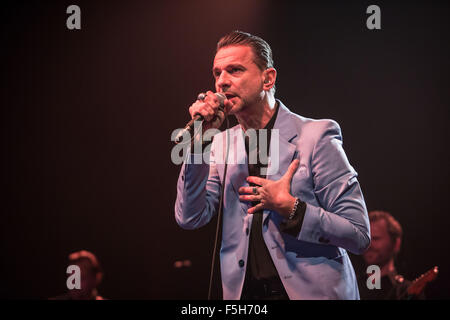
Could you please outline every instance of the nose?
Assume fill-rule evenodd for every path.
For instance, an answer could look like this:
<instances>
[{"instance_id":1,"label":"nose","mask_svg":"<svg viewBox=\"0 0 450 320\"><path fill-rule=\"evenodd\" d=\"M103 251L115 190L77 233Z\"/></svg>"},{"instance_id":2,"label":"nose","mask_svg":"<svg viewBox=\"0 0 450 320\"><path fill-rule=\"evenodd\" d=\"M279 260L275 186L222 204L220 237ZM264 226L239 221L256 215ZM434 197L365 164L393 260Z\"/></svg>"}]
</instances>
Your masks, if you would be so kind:
<instances>
[{"instance_id":1,"label":"nose","mask_svg":"<svg viewBox=\"0 0 450 320\"><path fill-rule=\"evenodd\" d=\"M224 70L216 80L216 87L217 91L225 91L229 88L231 84L229 76L227 72L225 71Z\"/></svg>"}]
</instances>

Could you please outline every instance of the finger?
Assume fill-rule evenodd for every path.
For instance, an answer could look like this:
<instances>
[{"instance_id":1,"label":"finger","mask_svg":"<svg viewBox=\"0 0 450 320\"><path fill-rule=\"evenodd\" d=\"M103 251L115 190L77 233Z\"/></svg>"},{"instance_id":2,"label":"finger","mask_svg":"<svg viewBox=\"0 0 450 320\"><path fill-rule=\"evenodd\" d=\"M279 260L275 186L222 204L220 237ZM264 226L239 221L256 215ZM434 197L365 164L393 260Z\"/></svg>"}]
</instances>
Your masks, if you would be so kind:
<instances>
[{"instance_id":1,"label":"finger","mask_svg":"<svg viewBox=\"0 0 450 320\"><path fill-rule=\"evenodd\" d=\"M204 109L207 113L204 117L206 121L210 121L213 120L214 116L215 116L215 112L211 105L208 103L206 103L204 107Z\"/></svg>"},{"instance_id":2,"label":"finger","mask_svg":"<svg viewBox=\"0 0 450 320\"><path fill-rule=\"evenodd\" d=\"M205 101L197 101L190 107L189 111L191 115L192 119L193 118L198 114L200 114L206 121L210 121L213 117L215 113L213 109L209 104L204 102Z\"/></svg>"},{"instance_id":3,"label":"finger","mask_svg":"<svg viewBox=\"0 0 450 320\"><path fill-rule=\"evenodd\" d=\"M207 91L206 95L205 102L209 103L213 108L214 110L218 109L219 105L219 101L216 95L211 91Z\"/></svg>"},{"instance_id":4,"label":"finger","mask_svg":"<svg viewBox=\"0 0 450 320\"><path fill-rule=\"evenodd\" d=\"M225 99L223 103L224 105L225 114L226 113L230 113L228 112L232 109L233 105L228 99Z\"/></svg>"},{"instance_id":5,"label":"finger","mask_svg":"<svg viewBox=\"0 0 450 320\"><path fill-rule=\"evenodd\" d=\"M212 119L213 115L213 113L211 109L207 106L203 106L202 108L198 109L197 110L194 115L194 118L196 114L200 114L206 121L210 121Z\"/></svg>"},{"instance_id":6,"label":"finger","mask_svg":"<svg viewBox=\"0 0 450 320\"><path fill-rule=\"evenodd\" d=\"M209 90L209 91L206 92L206 96L208 97L212 100L218 102L218 96L217 98L216 94Z\"/></svg>"},{"instance_id":7,"label":"finger","mask_svg":"<svg viewBox=\"0 0 450 320\"><path fill-rule=\"evenodd\" d=\"M248 183L253 183L261 186L265 186L268 182L270 182L269 180L258 177L252 176L247 177L247 179Z\"/></svg>"},{"instance_id":8,"label":"finger","mask_svg":"<svg viewBox=\"0 0 450 320\"><path fill-rule=\"evenodd\" d=\"M257 204L256 206L249 208L247 212L250 214L252 214L260 210L264 209L264 205L261 203Z\"/></svg>"},{"instance_id":9,"label":"finger","mask_svg":"<svg viewBox=\"0 0 450 320\"><path fill-rule=\"evenodd\" d=\"M197 100L203 101L205 99L206 95L206 93L199 93L197 97Z\"/></svg>"},{"instance_id":10,"label":"finger","mask_svg":"<svg viewBox=\"0 0 450 320\"><path fill-rule=\"evenodd\" d=\"M239 188L238 192L241 194L254 194L254 187L243 187Z\"/></svg>"},{"instance_id":11,"label":"finger","mask_svg":"<svg viewBox=\"0 0 450 320\"><path fill-rule=\"evenodd\" d=\"M299 165L299 160L297 159L295 159L289 166L287 171L283 177L283 178L288 179L289 183L292 181L292 178L297 169Z\"/></svg>"},{"instance_id":12,"label":"finger","mask_svg":"<svg viewBox=\"0 0 450 320\"><path fill-rule=\"evenodd\" d=\"M192 120L194 118L197 113L198 115L199 105L199 101L196 101L196 102L192 104L189 108L189 112L191 116Z\"/></svg>"},{"instance_id":13,"label":"finger","mask_svg":"<svg viewBox=\"0 0 450 320\"><path fill-rule=\"evenodd\" d=\"M203 100L197 100L190 106L189 111L190 114L193 119L197 114L201 114L200 110L204 109L205 104Z\"/></svg>"},{"instance_id":14,"label":"finger","mask_svg":"<svg viewBox=\"0 0 450 320\"><path fill-rule=\"evenodd\" d=\"M261 195L240 195L239 198L242 201L254 202L262 200L261 199Z\"/></svg>"}]
</instances>

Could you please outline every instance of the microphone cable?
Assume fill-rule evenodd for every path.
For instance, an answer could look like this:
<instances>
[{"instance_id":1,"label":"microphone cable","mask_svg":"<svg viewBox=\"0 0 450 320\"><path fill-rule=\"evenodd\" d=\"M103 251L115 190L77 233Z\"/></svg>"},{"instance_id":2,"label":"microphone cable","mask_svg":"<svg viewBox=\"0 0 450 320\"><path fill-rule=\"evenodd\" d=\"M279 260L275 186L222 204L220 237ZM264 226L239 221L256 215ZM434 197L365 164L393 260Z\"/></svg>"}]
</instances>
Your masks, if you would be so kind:
<instances>
[{"instance_id":1,"label":"microphone cable","mask_svg":"<svg viewBox=\"0 0 450 320\"><path fill-rule=\"evenodd\" d=\"M217 219L216 229L214 245L212 260L211 265L209 285L208 296L208 300L212 300L212 290L215 267L216 262L217 258L217 253L219 241L221 240L222 228L221 229L222 223L223 200L224 194L226 177L227 173L228 158L230 142L229 121L228 117L226 117L227 124L226 135L226 144L227 146L226 151L224 171L223 180L220 198L219 203L219 207ZM220 270L220 264L219 266L219 272ZM221 281L219 283L221 286Z\"/></svg>"}]
</instances>

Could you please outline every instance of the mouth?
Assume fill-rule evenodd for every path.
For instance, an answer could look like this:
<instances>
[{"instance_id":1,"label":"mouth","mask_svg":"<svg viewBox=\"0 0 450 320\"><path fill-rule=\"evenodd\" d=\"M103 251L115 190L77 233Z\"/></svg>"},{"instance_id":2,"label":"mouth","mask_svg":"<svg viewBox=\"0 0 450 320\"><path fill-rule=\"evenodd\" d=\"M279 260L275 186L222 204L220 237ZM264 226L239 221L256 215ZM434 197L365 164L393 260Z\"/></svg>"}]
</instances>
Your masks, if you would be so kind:
<instances>
[{"instance_id":1,"label":"mouth","mask_svg":"<svg viewBox=\"0 0 450 320\"><path fill-rule=\"evenodd\" d=\"M237 96L231 93L225 93L226 98L229 100L235 97Z\"/></svg>"}]
</instances>

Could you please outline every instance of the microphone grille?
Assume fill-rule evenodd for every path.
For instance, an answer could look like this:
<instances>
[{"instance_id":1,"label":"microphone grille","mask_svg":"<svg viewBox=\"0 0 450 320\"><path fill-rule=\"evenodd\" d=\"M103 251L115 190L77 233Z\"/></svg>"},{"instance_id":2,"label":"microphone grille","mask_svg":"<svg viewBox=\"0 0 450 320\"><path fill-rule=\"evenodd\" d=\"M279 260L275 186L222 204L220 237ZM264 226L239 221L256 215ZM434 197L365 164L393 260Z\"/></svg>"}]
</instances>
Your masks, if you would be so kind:
<instances>
[{"instance_id":1,"label":"microphone grille","mask_svg":"<svg viewBox=\"0 0 450 320\"><path fill-rule=\"evenodd\" d=\"M222 107L223 109L224 105L224 101L226 98L226 96L222 93L215 93L215 94L219 101L220 107Z\"/></svg>"}]
</instances>

